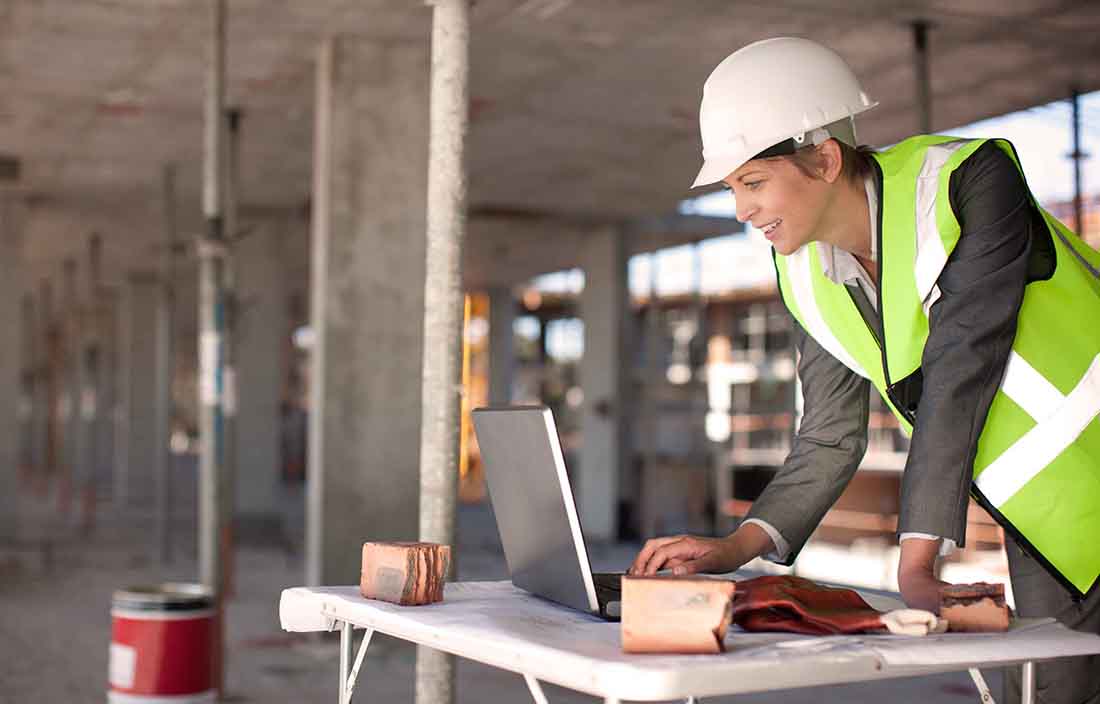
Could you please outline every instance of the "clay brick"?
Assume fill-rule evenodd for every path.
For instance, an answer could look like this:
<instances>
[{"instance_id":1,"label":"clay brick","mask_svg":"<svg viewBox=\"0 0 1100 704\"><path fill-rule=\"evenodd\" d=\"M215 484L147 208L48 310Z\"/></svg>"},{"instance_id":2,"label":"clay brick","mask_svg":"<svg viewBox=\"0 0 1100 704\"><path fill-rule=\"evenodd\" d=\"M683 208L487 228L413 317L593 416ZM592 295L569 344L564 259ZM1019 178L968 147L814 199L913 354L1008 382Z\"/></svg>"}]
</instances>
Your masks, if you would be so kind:
<instances>
[{"instance_id":1,"label":"clay brick","mask_svg":"<svg viewBox=\"0 0 1100 704\"><path fill-rule=\"evenodd\" d=\"M451 554L450 546L431 543L409 542L367 542L363 544L360 589L362 595L367 598L382 600L402 605L423 605L442 601L444 585L450 564Z\"/></svg>"},{"instance_id":2,"label":"clay brick","mask_svg":"<svg viewBox=\"0 0 1100 704\"><path fill-rule=\"evenodd\" d=\"M720 653L724 651L723 641L732 617L732 598L737 586L732 581L697 577L681 577L665 576L637 577L624 575L622 579L621 634L623 652L631 653L681 653L685 654Z\"/></svg>"},{"instance_id":3,"label":"clay brick","mask_svg":"<svg viewBox=\"0 0 1100 704\"><path fill-rule=\"evenodd\" d=\"M980 582L975 584L945 585L940 589L940 616L948 621L948 630L958 632L1002 632L1008 630L1010 618L1010 611L1004 600L1004 585Z\"/></svg>"}]
</instances>

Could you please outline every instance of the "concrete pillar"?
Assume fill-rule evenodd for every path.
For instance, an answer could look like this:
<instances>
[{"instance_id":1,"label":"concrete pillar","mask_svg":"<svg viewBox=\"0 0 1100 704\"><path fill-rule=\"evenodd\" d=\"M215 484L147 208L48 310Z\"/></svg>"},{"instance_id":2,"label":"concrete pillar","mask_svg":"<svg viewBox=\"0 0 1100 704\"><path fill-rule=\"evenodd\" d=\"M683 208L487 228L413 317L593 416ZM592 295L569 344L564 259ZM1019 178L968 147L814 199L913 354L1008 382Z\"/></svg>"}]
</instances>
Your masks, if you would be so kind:
<instances>
[{"instance_id":1,"label":"concrete pillar","mask_svg":"<svg viewBox=\"0 0 1100 704\"><path fill-rule=\"evenodd\" d=\"M18 506L17 495L20 446L18 409L15 400L20 398L20 371L23 347L20 333L23 305L21 296L22 234L14 212L14 205L8 202L0 202L0 329L8 331L0 342L0 397L8 401L0 405L0 534L13 532L7 529L18 525L14 516Z\"/></svg>"},{"instance_id":2,"label":"concrete pillar","mask_svg":"<svg viewBox=\"0 0 1100 704\"><path fill-rule=\"evenodd\" d=\"M237 245L235 259L238 312L236 330L236 375L237 379L236 420L239 441L236 445L236 519L237 535L246 540L264 533L273 537L280 526L279 503L280 459L280 401L286 363L284 338L288 334L286 276L283 263L283 240L285 232L281 224L265 223L255 229Z\"/></svg>"},{"instance_id":3,"label":"concrete pillar","mask_svg":"<svg viewBox=\"0 0 1100 704\"><path fill-rule=\"evenodd\" d=\"M489 400L492 405L505 405L510 404L515 365L513 325L515 317L516 302L509 287L498 287L489 291L490 305L489 336Z\"/></svg>"},{"instance_id":4,"label":"concrete pillar","mask_svg":"<svg viewBox=\"0 0 1100 704\"><path fill-rule=\"evenodd\" d=\"M156 275L146 272L133 272L128 277L122 299L121 338L118 369L121 385L119 443L115 471L114 494L115 506L119 508L134 507L151 508L154 495L153 473L156 462L156 357L155 334L159 284Z\"/></svg>"},{"instance_id":5,"label":"concrete pillar","mask_svg":"<svg viewBox=\"0 0 1100 704\"><path fill-rule=\"evenodd\" d=\"M361 545L364 540L414 540L418 533L419 457L428 145L428 18L425 13L424 41L385 44L358 40L325 40L318 59L314 160L311 323L315 334L312 354L306 536L306 578L309 585L357 583Z\"/></svg>"},{"instance_id":6,"label":"concrete pillar","mask_svg":"<svg viewBox=\"0 0 1100 704\"><path fill-rule=\"evenodd\" d=\"M581 522L587 538L596 541L616 540L618 531L617 518L621 469L626 460L624 444L624 427L625 411L623 399L629 377L624 350L628 319L627 259L623 233L616 229L606 227L587 236L582 244L581 260L585 275L585 287L580 297L580 313L585 327L585 342L579 377L584 396L582 419L583 442L575 486Z\"/></svg>"}]
</instances>

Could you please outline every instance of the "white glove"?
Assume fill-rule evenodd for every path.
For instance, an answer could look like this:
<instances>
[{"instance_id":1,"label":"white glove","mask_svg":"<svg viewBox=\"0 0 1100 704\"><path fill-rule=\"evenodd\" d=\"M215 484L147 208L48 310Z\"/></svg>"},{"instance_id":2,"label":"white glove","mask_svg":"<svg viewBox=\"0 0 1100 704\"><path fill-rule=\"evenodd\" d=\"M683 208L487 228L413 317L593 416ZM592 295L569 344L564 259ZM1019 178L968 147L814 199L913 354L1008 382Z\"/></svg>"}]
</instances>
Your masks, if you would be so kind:
<instances>
[{"instance_id":1,"label":"white glove","mask_svg":"<svg viewBox=\"0 0 1100 704\"><path fill-rule=\"evenodd\" d=\"M940 618L928 611L913 609L898 609L881 615L880 619L884 627L892 634L916 636L923 636L936 633L944 633L947 629L948 623L946 619Z\"/></svg>"}]
</instances>

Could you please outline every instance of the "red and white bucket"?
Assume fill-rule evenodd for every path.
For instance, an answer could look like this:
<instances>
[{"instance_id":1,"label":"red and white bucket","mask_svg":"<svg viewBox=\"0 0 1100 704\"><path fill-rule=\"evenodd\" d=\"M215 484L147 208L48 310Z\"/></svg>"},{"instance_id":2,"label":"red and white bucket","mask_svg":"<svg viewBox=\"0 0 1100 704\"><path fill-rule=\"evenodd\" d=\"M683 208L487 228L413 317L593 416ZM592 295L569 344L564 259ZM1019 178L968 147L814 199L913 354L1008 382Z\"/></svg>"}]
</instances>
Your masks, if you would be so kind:
<instances>
[{"instance_id":1,"label":"red and white bucket","mask_svg":"<svg viewBox=\"0 0 1100 704\"><path fill-rule=\"evenodd\" d=\"M113 704L211 704L217 700L212 670L212 650L214 634L214 599L209 589L197 584L166 583L161 585L130 588L114 591L111 610L112 630L109 658L109 680L108 703Z\"/></svg>"}]
</instances>

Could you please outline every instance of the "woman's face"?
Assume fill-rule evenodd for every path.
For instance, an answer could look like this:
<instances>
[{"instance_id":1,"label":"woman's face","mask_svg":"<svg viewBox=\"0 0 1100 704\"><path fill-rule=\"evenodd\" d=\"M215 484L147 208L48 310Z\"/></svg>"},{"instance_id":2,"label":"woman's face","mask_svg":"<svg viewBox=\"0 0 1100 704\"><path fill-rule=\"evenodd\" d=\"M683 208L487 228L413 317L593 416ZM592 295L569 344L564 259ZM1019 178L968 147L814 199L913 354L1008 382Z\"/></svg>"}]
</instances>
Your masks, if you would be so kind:
<instances>
[{"instance_id":1,"label":"woman's face","mask_svg":"<svg viewBox=\"0 0 1100 704\"><path fill-rule=\"evenodd\" d=\"M722 180L731 190L736 202L736 218L742 222L748 222L761 231L779 254L790 255L803 245L816 239L830 194L830 182L808 176L787 158L777 157L749 161Z\"/></svg>"}]
</instances>

